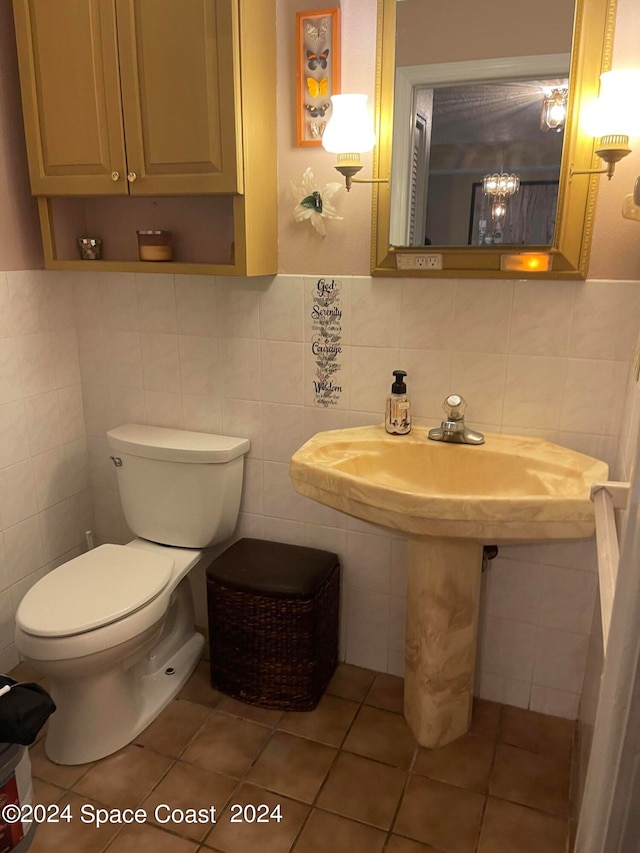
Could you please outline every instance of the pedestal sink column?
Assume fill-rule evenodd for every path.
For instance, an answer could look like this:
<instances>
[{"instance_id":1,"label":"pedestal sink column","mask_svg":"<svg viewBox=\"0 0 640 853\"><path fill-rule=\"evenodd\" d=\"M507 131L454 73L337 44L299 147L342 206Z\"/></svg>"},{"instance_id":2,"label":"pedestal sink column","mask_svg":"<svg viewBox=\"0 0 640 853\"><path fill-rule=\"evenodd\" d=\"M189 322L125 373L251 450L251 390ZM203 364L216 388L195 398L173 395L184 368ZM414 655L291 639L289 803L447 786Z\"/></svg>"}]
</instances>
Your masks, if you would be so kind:
<instances>
[{"instance_id":1,"label":"pedestal sink column","mask_svg":"<svg viewBox=\"0 0 640 853\"><path fill-rule=\"evenodd\" d=\"M404 713L412 732L421 745L432 748L446 744L465 733L469 728L472 706L475 656L481 582L483 548L481 544L459 540L424 537L409 539L408 548L406 655Z\"/></svg>"}]
</instances>

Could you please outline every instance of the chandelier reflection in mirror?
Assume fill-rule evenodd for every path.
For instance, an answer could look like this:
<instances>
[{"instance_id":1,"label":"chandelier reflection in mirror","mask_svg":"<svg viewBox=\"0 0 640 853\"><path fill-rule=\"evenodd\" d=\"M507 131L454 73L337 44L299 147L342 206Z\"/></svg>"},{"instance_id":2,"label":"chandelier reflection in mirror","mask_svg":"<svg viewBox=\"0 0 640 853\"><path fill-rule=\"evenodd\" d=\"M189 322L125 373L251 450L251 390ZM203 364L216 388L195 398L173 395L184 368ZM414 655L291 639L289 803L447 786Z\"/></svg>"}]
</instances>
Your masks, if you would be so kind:
<instances>
[{"instance_id":1,"label":"chandelier reflection in mirror","mask_svg":"<svg viewBox=\"0 0 640 853\"><path fill-rule=\"evenodd\" d=\"M515 174L509 174L502 172L485 175L483 179L483 193L492 199L491 212L492 220L499 222L505 217L507 209L507 199L517 193L520 187L520 177Z\"/></svg>"}]
</instances>

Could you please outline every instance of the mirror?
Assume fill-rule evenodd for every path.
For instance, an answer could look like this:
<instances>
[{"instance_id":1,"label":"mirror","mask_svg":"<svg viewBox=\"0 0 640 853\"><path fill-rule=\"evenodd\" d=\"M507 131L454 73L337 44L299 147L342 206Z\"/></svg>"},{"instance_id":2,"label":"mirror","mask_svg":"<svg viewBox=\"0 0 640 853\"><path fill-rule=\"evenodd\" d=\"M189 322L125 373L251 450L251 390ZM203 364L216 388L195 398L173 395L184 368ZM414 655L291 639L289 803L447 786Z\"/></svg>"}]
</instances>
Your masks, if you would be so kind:
<instances>
[{"instance_id":1,"label":"mirror","mask_svg":"<svg viewBox=\"0 0 640 853\"><path fill-rule=\"evenodd\" d=\"M598 96L599 74L609 67L616 0L560 0L552 6L549 0L530 5L527 21L522 6L496 0L489 16L486 7L468 0L464 9L427 0L379 0L376 117L378 145L375 150L374 175L391 181L373 186L373 274L415 276L585 278L598 178L590 175L571 175L571 171L598 167L593 140L580 130L578 119L582 105ZM541 122L544 93L569 88L565 129L542 131Z\"/></svg>"}]
</instances>

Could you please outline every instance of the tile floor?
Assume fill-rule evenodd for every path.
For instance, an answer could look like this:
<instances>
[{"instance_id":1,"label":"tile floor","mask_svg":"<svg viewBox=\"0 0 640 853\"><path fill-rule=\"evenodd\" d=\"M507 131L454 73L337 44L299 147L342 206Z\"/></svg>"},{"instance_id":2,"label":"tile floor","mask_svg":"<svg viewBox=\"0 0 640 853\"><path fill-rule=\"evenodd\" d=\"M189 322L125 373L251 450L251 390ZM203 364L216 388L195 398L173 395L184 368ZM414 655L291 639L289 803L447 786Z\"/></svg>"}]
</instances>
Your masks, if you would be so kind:
<instances>
[{"instance_id":1,"label":"tile floor","mask_svg":"<svg viewBox=\"0 0 640 853\"><path fill-rule=\"evenodd\" d=\"M561 853L566 852L569 827L569 796L573 722L477 700L470 734L439 750L419 749L402 718L402 679L341 664L318 708L311 713L285 713L253 708L226 697L209 687L207 661L203 661L179 696L135 742L115 754L91 765L64 767L47 761L41 739L30 749L36 802L71 806L72 821L39 826L31 853L66 850L76 853L207 853L327 853ZM91 818L97 809L143 809L144 824L95 826L80 820L82 806ZM183 810L216 808L216 823L167 822L168 810L162 807L154 820L157 805ZM259 823L229 821L231 812L253 816L252 804L270 816L279 805L282 819Z\"/></svg>"}]
</instances>

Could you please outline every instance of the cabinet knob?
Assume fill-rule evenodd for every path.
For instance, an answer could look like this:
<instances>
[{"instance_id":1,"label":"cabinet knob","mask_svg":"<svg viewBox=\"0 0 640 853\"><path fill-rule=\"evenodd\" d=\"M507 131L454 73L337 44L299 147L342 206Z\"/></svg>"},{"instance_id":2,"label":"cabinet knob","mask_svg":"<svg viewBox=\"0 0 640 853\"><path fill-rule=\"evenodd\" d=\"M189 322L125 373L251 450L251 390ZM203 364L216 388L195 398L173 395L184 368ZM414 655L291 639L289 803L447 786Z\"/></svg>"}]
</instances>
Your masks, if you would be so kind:
<instances>
[{"instance_id":1,"label":"cabinet knob","mask_svg":"<svg viewBox=\"0 0 640 853\"><path fill-rule=\"evenodd\" d=\"M137 178L137 174L132 171L127 174L127 180L131 183L133 183Z\"/></svg>"},{"instance_id":2,"label":"cabinet knob","mask_svg":"<svg viewBox=\"0 0 640 853\"><path fill-rule=\"evenodd\" d=\"M120 176L119 172L114 170L114 171L111 172L111 178L114 182L119 180Z\"/></svg>"}]
</instances>

